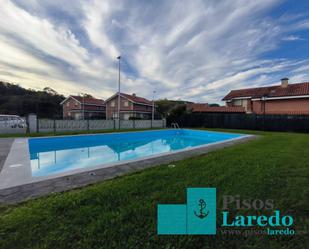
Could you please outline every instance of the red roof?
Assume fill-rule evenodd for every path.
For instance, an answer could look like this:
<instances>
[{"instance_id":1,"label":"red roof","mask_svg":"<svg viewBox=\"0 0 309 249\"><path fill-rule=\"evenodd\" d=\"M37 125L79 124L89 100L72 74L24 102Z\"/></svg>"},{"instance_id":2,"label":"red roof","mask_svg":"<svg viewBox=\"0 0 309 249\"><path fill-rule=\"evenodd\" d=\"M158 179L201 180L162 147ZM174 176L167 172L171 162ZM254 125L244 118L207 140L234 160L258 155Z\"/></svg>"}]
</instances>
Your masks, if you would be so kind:
<instances>
[{"instance_id":1,"label":"red roof","mask_svg":"<svg viewBox=\"0 0 309 249\"><path fill-rule=\"evenodd\" d=\"M137 96L135 95L131 95L123 93L121 93L121 95L132 101L136 103L140 103L150 105L152 105L152 101L150 101L142 97Z\"/></svg>"},{"instance_id":2,"label":"red roof","mask_svg":"<svg viewBox=\"0 0 309 249\"><path fill-rule=\"evenodd\" d=\"M269 97L267 98L274 97L279 97L296 96L309 95L309 82L305 82L303 83L290 84L286 87L282 87L281 85L265 87L255 88L243 89L237 90L233 90L227 95L222 99L224 100L230 100L234 98L238 98L247 97L254 98Z\"/></svg>"},{"instance_id":3,"label":"red roof","mask_svg":"<svg viewBox=\"0 0 309 249\"><path fill-rule=\"evenodd\" d=\"M91 97L87 97L83 98L82 96L69 96L77 100L81 103L85 103L86 105L88 104L92 105L96 105L100 106L104 105L104 100L100 99L93 98Z\"/></svg>"},{"instance_id":4,"label":"red roof","mask_svg":"<svg viewBox=\"0 0 309 249\"><path fill-rule=\"evenodd\" d=\"M194 110L192 109L196 110L204 108L208 106L208 103L191 103L187 104L187 109L190 110Z\"/></svg>"},{"instance_id":5,"label":"red roof","mask_svg":"<svg viewBox=\"0 0 309 249\"><path fill-rule=\"evenodd\" d=\"M136 96L135 94L129 95L131 94L121 93L121 96L126 98L131 101L138 104L151 105L152 107L152 101L146 99L142 97ZM118 94L117 93L112 96L113 97L108 98L105 102L108 102L118 96Z\"/></svg>"},{"instance_id":6,"label":"red roof","mask_svg":"<svg viewBox=\"0 0 309 249\"><path fill-rule=\"evenodd\" d=\"M229 106L217 106L219 107L213 106L208 106L208 104L192 104L188 105L188 109L191 109L192 112L202 112L221 113L244 113L245 111L245 109L243 107L239 106L227 107Z\"/></svg>"}]
</instances>

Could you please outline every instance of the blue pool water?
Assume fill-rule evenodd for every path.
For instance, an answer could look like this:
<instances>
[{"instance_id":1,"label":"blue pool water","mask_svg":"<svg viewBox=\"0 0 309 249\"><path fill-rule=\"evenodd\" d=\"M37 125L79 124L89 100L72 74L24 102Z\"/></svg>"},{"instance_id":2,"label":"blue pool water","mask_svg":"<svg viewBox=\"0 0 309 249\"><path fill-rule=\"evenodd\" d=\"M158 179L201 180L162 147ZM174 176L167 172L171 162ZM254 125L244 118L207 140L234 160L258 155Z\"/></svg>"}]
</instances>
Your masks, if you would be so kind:
<instances>
[{"instance_id":1,"label":"blue pool water","mask_svg":"<svg viewBox=\"0 0 309 249\"><path fill-rule=\"evenodd\" d=\"M92 135L70 136L43 138L33 138L29 139L29 147L31 164L32 176L44 176L71 170L101 165L108 164L151 156L158 154L180 150L235 138L243 135L215 132L182 129L180 130L166 130L102 134Z\"/></svg>"}]
</instances>

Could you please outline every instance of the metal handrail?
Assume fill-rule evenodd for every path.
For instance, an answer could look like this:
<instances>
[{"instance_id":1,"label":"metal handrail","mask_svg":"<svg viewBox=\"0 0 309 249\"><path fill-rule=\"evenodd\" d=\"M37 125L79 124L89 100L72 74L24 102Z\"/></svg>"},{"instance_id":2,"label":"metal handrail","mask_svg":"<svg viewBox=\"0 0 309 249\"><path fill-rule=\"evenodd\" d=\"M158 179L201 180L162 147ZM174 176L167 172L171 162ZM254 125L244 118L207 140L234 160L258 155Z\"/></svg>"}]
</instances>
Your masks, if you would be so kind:
<instances>
[{"instance_id":1,"label":"metal handrail","mask_svg":"<svg viewBox=\"0 0 309 249\"><path fill-rule=\"evenodd\" d=\"M171 127L175 129L180 129L179 124L177 123L171 123Z\"/></svg>"}]
</instances>

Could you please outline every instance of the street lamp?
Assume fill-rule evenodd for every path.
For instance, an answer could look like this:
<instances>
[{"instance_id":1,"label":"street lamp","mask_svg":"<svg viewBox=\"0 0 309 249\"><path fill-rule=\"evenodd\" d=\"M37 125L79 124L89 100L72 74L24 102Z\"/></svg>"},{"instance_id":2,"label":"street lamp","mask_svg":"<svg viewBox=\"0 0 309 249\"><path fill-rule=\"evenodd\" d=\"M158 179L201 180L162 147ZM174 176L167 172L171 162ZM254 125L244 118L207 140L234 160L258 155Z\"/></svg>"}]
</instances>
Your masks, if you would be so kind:
<instances>
[{"instance_id":1,"label":"street lamp","mask_svg":"<svg viewBox=\"0 0 309 249\"><path fill-rule=\"evenodd\" d=\"M153 91L153 95L152 108L152 121L154 121L154 113L155 107L154 98L156 91Z\"/></svg>"},{"instance_id":2,"label":"street lamp","mask_svg":"<svg viewBox=\"0 0 309 249\"><path fill-rule=\"evenodd\" d=\"M79 93L80 96L82 96L82 119L85 120L85 95L87 94L83 93Z\"/></svg>"},{"instance_id":3,"label":"street lamp","mask_svg":"<svg viewBox=\"0 0 309 249\"><path fill-rule=\"evenodd\" d=\"M118 70L119 68L118 73L118 103L117 107L118 111L118 125L120 129L120 64L121 56L118 56L117 58L119 63L118 64Z\"/></svg>"},{"instance_id":4,"label":"street lamp","mask_svg":"<svg viewBox=\"0 0 309 249\"><path fill-rule=\"evenodd\" d=\"M83 120L85 120L85 96L83 93Z\"/></svg>"}]
</instances>

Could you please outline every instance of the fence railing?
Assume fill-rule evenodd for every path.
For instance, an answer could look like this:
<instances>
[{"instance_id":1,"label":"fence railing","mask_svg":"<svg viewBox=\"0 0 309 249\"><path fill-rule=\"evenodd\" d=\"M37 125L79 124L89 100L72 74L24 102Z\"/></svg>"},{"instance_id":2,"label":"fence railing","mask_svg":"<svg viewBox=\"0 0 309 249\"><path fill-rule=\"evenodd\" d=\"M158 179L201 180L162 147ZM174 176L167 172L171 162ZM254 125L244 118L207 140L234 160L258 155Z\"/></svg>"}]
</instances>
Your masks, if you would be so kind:
<instances>
[{"instance_id":1,"label":"fence railing","mask_svg":"<svg viewBox=\"0 0 309 249\"><path fill-rule=\"evenodd\" d=\"M101 130L124 129L135 129L158 128L166 128L166 121L164 120L120 120L120 122L117 120L58 120L42 119L38 119L36 128L38 132L55 132L78 131Z\"/></svg>"},{"instance_id":2,"label":"fence railing","mask_svg":"<svg viewBox=\"0 0 309 249\"><path fill-rule=\"evenodd\" d=\"M168 127L171 123L176 122L182 127L195 127L216 128L239 129L259 130L276 131L306 132L309 132L309 115L268 115L246 114L235 114L213 113L192 113L190 114L186 114L182 116L175 119L170 119L167 121Z\"/></svg>"}]
</instances>

